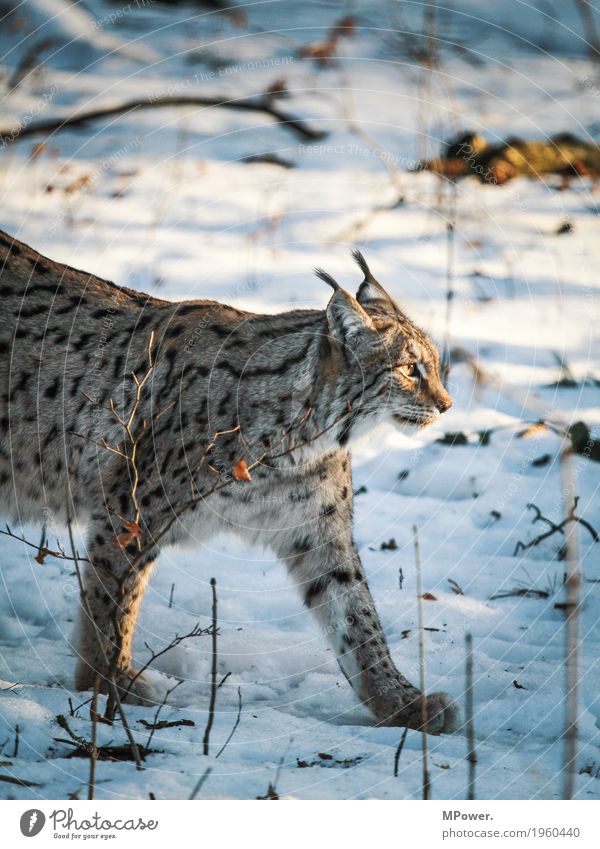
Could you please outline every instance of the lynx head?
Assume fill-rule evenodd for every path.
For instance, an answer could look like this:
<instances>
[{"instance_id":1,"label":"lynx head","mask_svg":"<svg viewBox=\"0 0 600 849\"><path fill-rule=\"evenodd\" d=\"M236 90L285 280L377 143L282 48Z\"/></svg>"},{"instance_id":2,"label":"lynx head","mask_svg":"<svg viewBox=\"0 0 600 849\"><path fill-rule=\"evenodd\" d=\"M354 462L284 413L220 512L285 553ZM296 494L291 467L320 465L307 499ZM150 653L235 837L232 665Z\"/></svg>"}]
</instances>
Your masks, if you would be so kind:
<instances>
[{"instance_id":1,"label":"lynx head","mask_svg":"<svg viewBox=\"0 0 600 849\"><path fill-rule=\"evenodd\" d=\"M352 255L365 276L355 297L343 289L327 272L317 269L315 273L335 290L326 309L330 336L342 355L339 379L351 405L351 424L341 431L340 442L347 441L351 431L362 430L385 419L406 430L431 424L451 406L452 400L442 384L438 351L430 338L411 322L372 274L362 254L356 249Z\"/></svg>"}]
</instances>

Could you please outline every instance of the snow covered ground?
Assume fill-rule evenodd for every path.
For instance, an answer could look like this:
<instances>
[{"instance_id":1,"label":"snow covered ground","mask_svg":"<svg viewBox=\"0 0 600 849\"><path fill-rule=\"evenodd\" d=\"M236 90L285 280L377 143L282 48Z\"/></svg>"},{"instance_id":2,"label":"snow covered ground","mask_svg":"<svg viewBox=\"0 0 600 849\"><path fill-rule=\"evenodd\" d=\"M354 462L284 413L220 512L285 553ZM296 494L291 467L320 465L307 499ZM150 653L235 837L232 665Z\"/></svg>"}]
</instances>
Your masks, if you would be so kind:
<instances>
[{"instance_id":1,"label":"snow covered ground","mask_svg":"<svg viewBox=\"0 0 600 849\"><path fill-rule=\"evenodd\" d=\"M575 2L484 4L459 0L439 16L446 43L466 44L473 54L443 47L439 71L423 73L399 46L394 30L421 28L421 4L358 3L256 3L245 7L245 19L146 1L125 6L89 0L84 18L69 17L62 2L29 0L0 26L2 128L151 95L254 95L283 79L291 96L277 104L328 135L320 141L305 140L262 114L194 107L142 111L53 135L40 150L36 136L5 146L0 155L0 227L57 260L168 298L207 297L262 311L327 304L327 288L310 273L314 265L324 266L350 288L359 282L348 248L360 244L378 277L411 315L441 341L445 332L448 188L429 175L404 173L416 158L437 152L441 140L462 129L477 129L492 141L516 135L541 139L566 130L592 139L600 127L591 121L600 98L598 68L587 56ZM407 677L418 680L418 640L412 526L419 526L425 590L436 599L424 602L427 687L464 699L465 633L473 634L479 798L560 798L562 788L565 635L560 534L515 555L515 547L542 531L529 502L557 523L578 494L578 513L600 531L599 464L581 455L574 460L574 491L564 492L559 465L560 438L548 430L518 435L543 414L583 422L600 438L599 287L598 189L579 178L562 191L556 181L514 181L502 189L468 180L458 184L451 340L498 380L478 387L466 362L454 365L449 379L455 405L438 427L411 439L385 429L354 448L356 538L394 657ZM409 731L395 778L392 763L402 730L373 727L369 714L357 704L321 635L274 557L225 537L199 548L164 551L144 602L135 648L140 661L195 624L210 624L210 577L218 581L220 687L210 757L201 755L209 694L210 647L208 637L187 641L158 660L152 678L164 687L182 679L160 717L196 723L157 731L143 772L130 763L98 763L97 798L185 798L210 766L200 797L257 798L273 783L279 794L301 799L420 798L421 735ZM89 762L71 758L55 716L66 713L73 732L90 739L89 710L73 687L74 656L68 642L78 597L70 564L49 559L40 566L25 545L0 538L0 773L35 783L31 788L0 782L1 798L85 798ZM582 526L579 530L582 583L580 737L575 793L579 799L600 798L600 546ZM432 796L466 798L466 737L431 738ZM339 42L339 60L325 69L297 56L300 46L326 38L329 27L351 12L358 31ZM136 738L145 742L155 710L127 707ZM242 160L265 152L294 162L294 169ZM100 742L123 740L122 729L100 725ZM557 386L561 360L570 367L576 386ZM215 759L236 721L239 688L243 699L240 724L225 750ZM398 169L403 204L391 184L389 168ZM449 432L467 435L462 445L439 442ZM38 70L27 70L25 56L33 47ZM518 589L539 593L492 598ZM39 525L22 531L37 542ZM50 530L66 544L64 528ZM392 537L398 548L380 549Z\"/></svg>"}]
</instances>

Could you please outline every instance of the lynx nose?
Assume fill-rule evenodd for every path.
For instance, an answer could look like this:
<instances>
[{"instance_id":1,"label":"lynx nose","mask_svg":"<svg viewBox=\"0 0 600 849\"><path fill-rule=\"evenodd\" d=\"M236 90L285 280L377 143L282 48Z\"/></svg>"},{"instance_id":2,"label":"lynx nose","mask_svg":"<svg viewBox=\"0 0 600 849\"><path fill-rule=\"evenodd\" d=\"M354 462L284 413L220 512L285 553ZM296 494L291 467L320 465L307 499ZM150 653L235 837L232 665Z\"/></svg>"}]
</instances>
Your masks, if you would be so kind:
<instances>
[{"instance_id":1,"label":"lynx nose","mask_svg":"<svg viewBox=\"0 0 600 849\"><path fill-rule=\"evenodd\" d=\"M449 395L442 397L436 401L436 406L441 415L451 408L452 404L452 400Z\"/></svg>"}]
</instances>

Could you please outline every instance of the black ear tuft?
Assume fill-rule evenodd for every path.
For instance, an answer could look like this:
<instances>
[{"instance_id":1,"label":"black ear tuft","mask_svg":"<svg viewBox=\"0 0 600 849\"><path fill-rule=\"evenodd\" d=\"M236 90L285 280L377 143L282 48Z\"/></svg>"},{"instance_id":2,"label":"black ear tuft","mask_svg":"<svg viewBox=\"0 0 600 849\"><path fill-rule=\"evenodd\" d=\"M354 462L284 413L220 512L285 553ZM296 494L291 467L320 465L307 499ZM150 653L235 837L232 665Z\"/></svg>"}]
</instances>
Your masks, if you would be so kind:
<instances>
[{"instance_id":1,"label":"black ear tuft","mask_svg":"<svg viewBox=\"0 0 600 849\"><path fill-rule=\"evenodd\" d=\"M320 268L315 268L314 272L316 276L332 287L336 291L341 289L340 285L335 280L332 276L322 269Z\"/></svg>"},{"instance_id":2,"label":"black ear tuft","mask_svg":"<svg viewBox=\"0 0 600 849\"><path fill-rule=\"evenodd\" d=\"M359 249L353 249L352 254L353 258L360 268L364 275L366 280L369 281L373 278L367 263L363 255Z\"/></svg>"}]
</instances>

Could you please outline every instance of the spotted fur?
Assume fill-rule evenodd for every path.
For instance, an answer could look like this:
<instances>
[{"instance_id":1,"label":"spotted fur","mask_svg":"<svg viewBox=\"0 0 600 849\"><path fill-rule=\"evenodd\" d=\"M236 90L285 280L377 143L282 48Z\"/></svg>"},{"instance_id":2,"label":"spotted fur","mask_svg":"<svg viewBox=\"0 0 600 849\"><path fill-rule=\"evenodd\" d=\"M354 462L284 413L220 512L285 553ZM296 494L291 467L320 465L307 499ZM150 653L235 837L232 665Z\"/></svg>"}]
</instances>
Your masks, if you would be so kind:
<instances>
[{"instance_id":1,"label":"spotted fur","mask_svg":"<svg viewBox=\"0 0 600 849\"><path fill-rule=\"evenodd\" d=\"M190 537L201 540L224 528L272 549L284 563L333 646L343 674L379 723L421 727L421 693L398 671L391 658L352 535L352 488L349 443L384 419L404 429L426 426L452 403L440 380L437 350L427 335L409 320L371 274L361 253L354 254L364 276L355 299L324 272L317 272L334 289L326 310L296 310L274 315L253 314L207 300L168 303L52 261L0 231L0 283L4 318L0 328L0 488L4 510L22 519L61 521L68 515L87 524L85 594L93 620L82 606L76 637L78 688L90 688L97 672L107 675L107 657L114 658L122 681L132 680L132 636L143 592L160 547ZM118 538L133 517L132 464L114 449L128 444L117 418L133 408L136 379L149 372L149 350L153 365L137 415L136 496L141 515L139 540ZM428 696L429 730L450 732L457 724L457 709L444 693ZM243 460L251 471L252 481L237 480L232 469ZM143 677L131 688L140 701L152 700Z\"/></svg>"}]
</instances>

